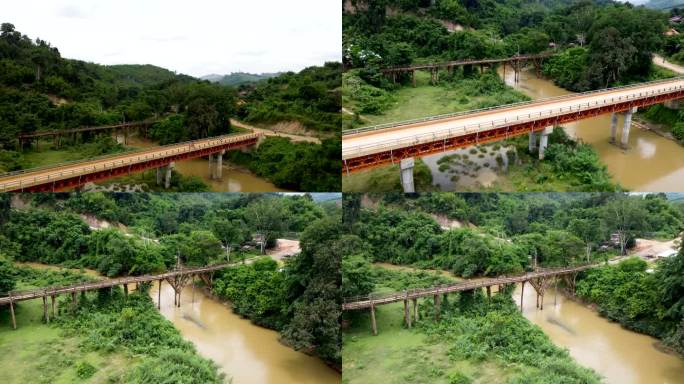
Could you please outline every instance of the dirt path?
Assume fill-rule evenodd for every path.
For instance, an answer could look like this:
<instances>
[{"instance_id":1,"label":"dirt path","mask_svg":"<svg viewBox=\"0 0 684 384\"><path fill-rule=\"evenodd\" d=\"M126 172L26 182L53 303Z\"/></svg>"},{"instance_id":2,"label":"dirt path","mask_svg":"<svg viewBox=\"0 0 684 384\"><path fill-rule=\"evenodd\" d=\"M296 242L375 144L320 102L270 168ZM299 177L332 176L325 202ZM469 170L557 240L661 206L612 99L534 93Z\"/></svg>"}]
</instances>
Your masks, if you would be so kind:
<instances>
[{"instance_id":1,"label":"dirt path","mask_svg":"<svg viewBox=\"0 0 684 384\"><path fill-rule=\"evenodd\" d=\"M236 120L232 118L230 123L240 128L247 129L269 136L285 137L289 139L294 142L309 142L319 144L321 144L321 140L319 138L308 136L298 135L283 133L268 129L255 127Z\"/></svg>"},{"instance_id":2,"label":"dirt path","mask_svg":"<svg viewBox=\"0 0 684 384\"><path fill-rule=\"evenodd\" d=\"M654 64L680 74L684 74L684 67L681 66L670 62L666 60L661 56L654 53L653 58L653 62Z\"/></svg>"},{"instance_id":3,"label":"dirt path","mask_svg":"<svg viewBox=\"0 0 684 384\"><path fill-rule=\"evenodd\" d=\"M278 261L282 261L283 257L291 256L300 253L300 242L297 240L277 239L275 248L271 249L267 253L270 257Z\"/></svg>"}]
</instances>

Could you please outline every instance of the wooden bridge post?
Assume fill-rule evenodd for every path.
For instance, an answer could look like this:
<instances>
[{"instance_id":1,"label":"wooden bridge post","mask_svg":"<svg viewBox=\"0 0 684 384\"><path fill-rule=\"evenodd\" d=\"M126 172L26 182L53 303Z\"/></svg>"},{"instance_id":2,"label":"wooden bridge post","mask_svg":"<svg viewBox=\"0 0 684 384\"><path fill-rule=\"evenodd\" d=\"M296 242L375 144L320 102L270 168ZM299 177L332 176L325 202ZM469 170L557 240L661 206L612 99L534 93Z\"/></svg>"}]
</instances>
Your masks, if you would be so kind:
<instances>
[{"instance_id":1,"label":"wooden bridge post","mask_svg":"<svg viewBox=\"0 0 684 384\"><path fill-rule=\"evenodd\" d=\"M491 288L492 287L488 286L486 288L488 300L491 301Z\"/></svg>"},{"instance_id":2,"label":"wooden bridge post","mask_svg":"<svg viewBox=\"0 0 684 384\"><path fill-rule=\"evenodd\" d=\"M371 320L372 332L375 337L377 334L377 327L375 313L375 308L373 303L371 301L371 308L370 306L371 312Z\"/></svg>"},{"instance_id":3,"label":"wooden bridge post","mask_svg":"<svg viewBox=\"0 0 684 384\"><path fill-rule=\"evenodd\" d=\"M434 298L435 316L435 320L438 321L440 320L440 295L435 293Z\"/></svg>"},{"instance_id":4,"label":"wooden bridge post","mask_svg":"<svg viewBox=\"0 0 684 384\"><path fill-rule=\"evenodd\" d=\"M416 86L416 76L415 72L417 71L413 70L411 71L412 77L412 84L415 89Z\"/></svg>"},{"instance_id":5,"label":"wooden bridge post","mask_svg":"<svg viewBox=\"0 0 684 384\"><path fill-rule=\"evenodd\" d=\"M412 300L413 304L413 320L415 323L418 319L417 302L417 298L413 298Z\"/></svg>"},{"instance_id":6,"label":"wooden bridge post","mask_svg":"<svg viewBox=\"0 0 684 384\"><path fill-rule=\"evenodd\" d=\"M158 298L158 309L160 309L161 296L162 286L163 279L160 279L159 281Z\"/></svg>"},{"instance_id":7,"label":"wooden bridge post","mask_svg":"<svg viewBox=\"0 0 684 384\"><path fill-rule=\"evenodd\" d=\"M76 303L77 299L76 298L76 294L75 290L72 290L71 294L72 298L72 305L71 309L72 313L74 313L76 309Z\"/></svg>"},{"instance_id":8,"label":"wooden bridge post","mask_svg":"<svg viewBox=\"0 0 684 384\"><path fill-rule=\"evenodd\" d=\"M520 304L520 308L521 314L523 311L523 307L524 289L526 281L523 281L521 284L521 295Z\"/></svg>"},{"instance_id":9,"label":"wooden bridge post","mask_svg":"<svg viewBox=\"0 0 684 384\"><path fill-rule=\"evenodd\" d=\"M45 295L42 296L43 303L44 319L47 325L48 323L49 325L49 318L47 302L47 296Z\"/></svg>"},{"instance_id":10,"label":"wooden bridge post","mask_svg":"<svg viewBox=\"0 0 684 384\"><path fill-rule=\"evenodd\" d=\"M11 292L9 297L10 299L10 309L12 324L14 330L16 330L16 322L14 309L13 302L11 295Z\"/></svg>"},{"instance_id":11,"label":"wooden bridge post","mask_svg":"<svg viewBox=\"0 0 684 384\"><path fill-rule=\"evenodd\" d=\"M408 295L408 291L405 291L404 308L405 322L408 328L411 328L412 325L411 320L410 308L409 304Z\"/></svg>"},{"instance_id":12,"label":"wooden bridge post","mask_svg":"<svg viewBox=\"0 0 684 384\"><path fill-rule=\"evenodd\" d=\"M126 298L128 295L128 284L126 283L123 284L124 288L124 292Z\"/></svg>"},{"instance_id":13,"label":"wooden bridge post","mask_svg":"<svg viewBox=\"0 0 684 384\"><path fill-rule=\"evenodd\" d=\"M51 295L51 299L52 313L53 319L56 315L55 304L55 295Z\"/></svg>"},{"instance_id":14,"label":"wooden bridge post","mask_svg":"<svg viewBox=\"0 0 684 384\"><path fill-rule=\"evenodd\" d=\"M179 289L177 293L178 295L178 305L177 305L180 309L181 305L181 293L182 287L180 288Z\"/></svg>"}]
</instances>

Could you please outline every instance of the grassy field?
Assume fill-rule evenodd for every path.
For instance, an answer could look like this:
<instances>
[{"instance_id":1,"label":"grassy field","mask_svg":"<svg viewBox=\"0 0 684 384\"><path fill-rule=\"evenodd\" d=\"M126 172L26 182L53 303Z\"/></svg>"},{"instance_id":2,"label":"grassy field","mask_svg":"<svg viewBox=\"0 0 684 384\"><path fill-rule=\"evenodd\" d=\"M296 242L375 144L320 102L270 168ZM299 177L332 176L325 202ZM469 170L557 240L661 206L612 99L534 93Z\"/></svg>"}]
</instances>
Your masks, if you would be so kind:
<instances>
[{"instance_id":1,"label":"grassy field","mask_svg":"<svg viewBox=\"0 0 684 384\"><path fill-rule=\"evenodd\" d=\"M474 79L462 80L451 82L443 81L438 85L431 85L430 80L430 73L423 71L416 71L416 87L407 84L391 92L393 99L392 105L380 114L360 114L359 120L355 125L372 125L406 120L423 117L455 112L464 111L510 103L528 99L523 94L510 88L491 92L482 92L482 90L475 90L478 80ZM351 100L345 103L345 107L355 112L355 103Z\"/></svg>"},{"instance_id":2,"label":"grassy field","mask_svg":"<svg viewBox=\"0 0 684 384\"><path fill-rule=\"evenodd\" d=\"M76 337L65 337L62 330L54 324L45 324L42 319L43 311L41 300L29 300L16 304L16 314L17 330L12 330L9 312L5 307L0 313L0 383L15 384L34 383L55 384L80 382L97 383L122 383L124 374L129 367L136 363L136 359L120 353L106 353L81 350L79 346L81 340ZM37 288L20 280L17 289ZM89 377L85 377L88 370L93 374ZM88 367L95 367L94 373Z\"/></svg>"}]
</instances>

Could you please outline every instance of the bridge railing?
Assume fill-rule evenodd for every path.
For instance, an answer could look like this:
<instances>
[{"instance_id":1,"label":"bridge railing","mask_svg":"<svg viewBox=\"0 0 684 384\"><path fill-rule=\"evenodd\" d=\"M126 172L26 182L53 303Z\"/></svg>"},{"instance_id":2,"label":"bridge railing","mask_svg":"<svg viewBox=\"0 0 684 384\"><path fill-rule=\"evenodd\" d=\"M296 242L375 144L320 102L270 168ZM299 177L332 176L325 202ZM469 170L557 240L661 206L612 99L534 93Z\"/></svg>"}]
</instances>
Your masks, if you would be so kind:
<instances>
[{"instance_id":1,"label":"bridge railing","mask_svg":"<svg viewBox=\"0 0 684 384\"><path fill-rule=\"evenodd\" d=\"M424 63L409 65L388 66L380 69L381 72L404 71L438 67L453 66L473 64L502 62L506 61L525 60L537 58L544 58L556 55L558 53L552 52L542 52L544 53L535 54L519 55L500 58L476 59L455 60L446 62L440 62Z\"/></svg>"},{"instance_id":2,"label":"bridge railing","mask_svg":"<svg viewBox=\"0 0 684 384\"><path fill-rule=\"evenodd\" d=\"M22 180L0 183L0 192L12 190L17 190L35 185L58 181L68 177L82 176L96 172L118 168L156 159L165 158L173 155L191 152L202 149L214 147L218 145L258 138L262 134L258 133L245 134L236 134L167 145L139 151L126 152L121 154L101 156L84 160L79 160L52 165L11 172L0 175L3 178L50 170L72 165L84 164L84 166L79 168L41 176L37 176L27 181ZM86 164L95 161L105 161L109 159L113 161L87 166ZM125 155L126 159L116 160ZM134 159L129 157L137 155Z\"/></svg>"},{"instance_id":3,"label":"bridge railing","mask_svg":"<svg viewBox=\"0 0 684 384\"><path fill-rule=\"evenodd\" d=\"M409 299L422 296L445 293L456 291L462 291L500 284L508 284L535 278L540 277L581 271L587 269L597 266L597 264L584 265L571 267L549 268L538 271L527 273L523 275L505 276L475 280L471 280L449 284L443 284L435 286L423 288L417 288L400 291L384 293L374 293L343 298L343 304L350 304L368 302L381 302L394 299L399 301L403 298Z\"/></svg>"},{"instance_id":4,"label":"bridge railing","mask_svg":"<svg viewBox=\"0 0 684 384\"><path fill-rule=\"evenodd\" d=\"M106 287L114 286L131 283L152 281L180 275L198 273L220 269L230 266L239 264L239 262L230 262L211 265L195 268L183 268L171 270L167 272L159 274L148 274L144 275L123 277L111 279L107 278L96 280L80 282L81 283L66 285L59 285L35 289L15 290L0 293L0 302L8 301L10 297L19 299L26 296L41 297L44 295L49 295L66 292L91 290Z\"/></svg>"},{"instance_id":5,"label":"bridge railing","mask_svg":"<svg viewBox=\"0 0 684 384\"><path fill-rule=\"evenodd\" d=\"M343 159L356 157L371 153L390 150L423 143L447 139L459 135L477 133L513 123L523 123L537 120L544 117L552 117L573 112L580 112L587 109L592 109L621 102L636 100L683 90L684 84L650 91L646 91L628 95L608 98L591 102L579 103L566 107L554 108L538 112L523 114L492 120L486 123L466 124L399 139L389 139L384 141L355 146L351 148L343 148L342 155ZM404 122L398 125L392 125L384 128L389 128L443 119L487 110L488 109L472 111L445 116L445 115ZM531 103L519 103L490 109L494 110L533 104ZM544 103L557 98L535 101L539 103ZM376 127L371 130L385 129ZM577 93L571 97L578 97ZM613 89L603 91L609 91Z\"/></svg>"},{"instance_id":6,"label":"bridge railing","mask_svg":"<svg viewBox=\"0 0 684 384\"><path fill-rule=\"evenodd\" d=\"M545 102L562 101L562 100L592 95L598 93L635 88L680 80L684 80L684 76L670 78L635 84L616 87L557 96L542 99L525 101L497 106L457 112L442 114L420 118L406 120L404 121L386 123L346 130L343 131L343 136L351 135L366 132L398 127L407 125L451 118L466 115L518 107Z\"/></svg>"}]
</instances>

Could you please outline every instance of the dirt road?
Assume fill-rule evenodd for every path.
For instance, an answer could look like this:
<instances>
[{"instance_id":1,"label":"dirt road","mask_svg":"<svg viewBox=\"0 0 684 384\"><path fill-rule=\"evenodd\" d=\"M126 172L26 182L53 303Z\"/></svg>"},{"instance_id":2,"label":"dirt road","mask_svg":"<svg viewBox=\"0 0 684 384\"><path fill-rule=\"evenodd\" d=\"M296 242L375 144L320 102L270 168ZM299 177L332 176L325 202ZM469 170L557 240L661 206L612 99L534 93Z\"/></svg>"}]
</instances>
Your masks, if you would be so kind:
<instances>
[{"instance_id":1,"label":"dirt road","mask_svg":"<svg viewBox=\"0 0 684 384\"><path fill-rule=\"evenodd\" d=\"M289 138L292 142L309 142L319 144L321 144L321 140L315 137L283 133L268 129L255 127L233 119L231 119L231 124L237 127L251 130L257 133L260 133L266 136L272 136Z\"/></svg>"},{"instance_id":2,"label":"dirt road","mask_svg":"<svg viewBox=\"0 0 684 384\"><path fill-rule=\"evenodd\" d=\"M653 58L653 62L654 64L670 70L679 74L684 74L684 67L681 66L670 62L666 60L661 56L654 53Z\"/></svg>"}]
</instances>

